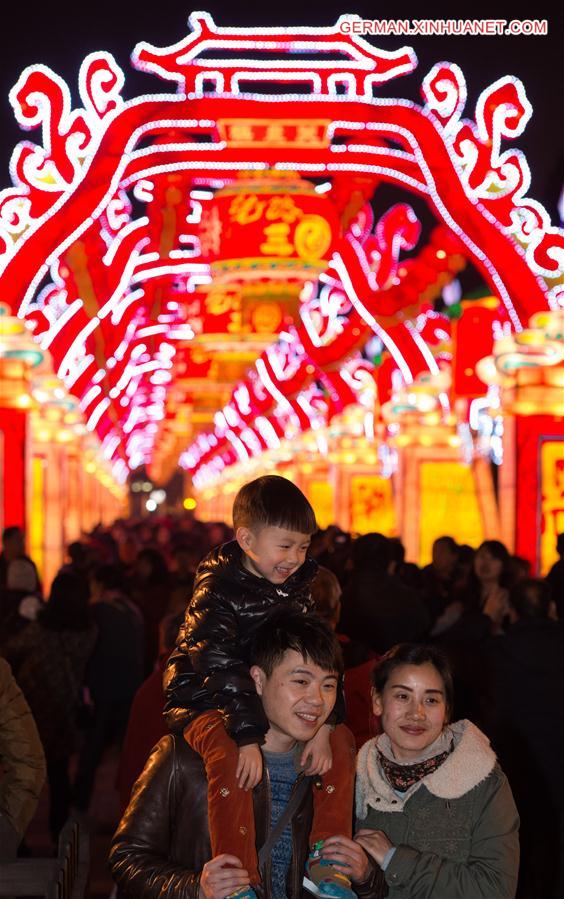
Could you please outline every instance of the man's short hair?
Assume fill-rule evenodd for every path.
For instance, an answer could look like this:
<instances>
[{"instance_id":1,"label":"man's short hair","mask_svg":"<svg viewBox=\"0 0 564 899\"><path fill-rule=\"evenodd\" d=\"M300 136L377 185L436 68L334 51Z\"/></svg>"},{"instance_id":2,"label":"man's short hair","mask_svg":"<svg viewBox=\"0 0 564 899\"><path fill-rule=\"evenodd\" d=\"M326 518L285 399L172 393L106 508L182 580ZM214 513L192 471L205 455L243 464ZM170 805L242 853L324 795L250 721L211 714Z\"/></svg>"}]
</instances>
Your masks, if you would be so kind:
<instances>
[{"instance_id":1,"label":"man's short hair","mask_svg":"<svg viewBox=\"0 0 564 899\"><path fill-rule=\"evenodd\" d=\"M287 651L293 650L325 671L341 675L344 669L343 659L338 639L330 628L315 615L286 609L276 609L255 632L250 651L250 664L259 666L269 678L274 669L282 660Z\"/></svg>"},{"instance_id":2,"label":"man's short hair","mask_svg":"<svg viewBox=\"0 0 564 899\"><path fill-rule=\"evenodd\" d=\"M442 546L453 554L457 553L459 548L457 543L453 537L448 535L444 535L439 537L434 540L433 545L439 547L437 546Z\"/></svg>"},{"instance_id":3,"label":"man's short hair","mask_svg":"<svg viewBox=\"0 0 564 899\"><path fill-rule=\"evenodd\" d=\"M388 540L388 545L390 560L394 562L400 567L405 561L406 550L404 545L399 537L390 537Z\"/></svg>"},{"instance_id":4,"label":"man's short hair","mask_svg":"<svg viewBox=\"0 0 564 899\"><path fill-rule=\"evenodd\" d=\"M365 568L369 567L381 570L386 569L391 560L391 556L388 538L379 533L369 533L356 538L352 545L351 554L354 569Z\"/></svg>"},{"instance_id":5,"label":"man's short hair","mask_svg":"<svg viewBox=\"0 0 564 899\"><path fill-rule=\"evenodd\" d=\"M520 620L545 619L550 617L552 595L550 587L546 581L539 579L530 578L519 581L511 588L509 594L509 603L517 614Z\"/></svg>"},{"instance_id":6,"label":"man's short hair","mask_svg":"<svg viewBox=\"0 0 564 899\"><path fill-rule=\"evenodd\" d=\"M9 526L4 528L2 534L2 542L4 545L11 539L17 536L23 537L23 533L22 529L18 526Z\"/></svg>"},{"instance_id":7,"label":"man's short hair","mask_svg":"<svg viewBox=\"0 0 564 899\"><path fill-rule=\"evenodd\" d=\"M305 496L290 480L277 475L266 475L258 478L244 485L236 495L233 507L233 526L235 531L240 527L254 529L270 526L278 527L304 534L313 534L317 529L314 510Z\"/></svg>"}]
</instances>

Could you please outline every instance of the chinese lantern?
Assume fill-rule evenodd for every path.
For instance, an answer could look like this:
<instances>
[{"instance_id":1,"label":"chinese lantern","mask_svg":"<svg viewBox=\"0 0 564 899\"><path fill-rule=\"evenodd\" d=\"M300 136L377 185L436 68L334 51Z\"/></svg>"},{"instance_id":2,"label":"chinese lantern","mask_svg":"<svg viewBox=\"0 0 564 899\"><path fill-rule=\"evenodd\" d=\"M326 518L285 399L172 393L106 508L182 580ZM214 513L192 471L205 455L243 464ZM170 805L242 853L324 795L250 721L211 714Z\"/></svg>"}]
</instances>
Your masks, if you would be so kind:
<instances>
[{"instance_id":1,"label":"chinese lantern","mask_svg":"<svg viewBox=\"0 0 564 899\"><path fill-rule=\"evenodd\" d=\"M314 280L328 267L339 231L338 214L329 198L316 192L314 186L294 173L269 172L240 178L217 192L202 216L200 231L202 254L210 262L214 285L240 288L243 303L242 318L254 331L276 333L278 312L271 304L276 301L284 303L295 299L294 309L305 281ZM290 309L280 308L281 316Z\"/></svg>"}]
</instances>

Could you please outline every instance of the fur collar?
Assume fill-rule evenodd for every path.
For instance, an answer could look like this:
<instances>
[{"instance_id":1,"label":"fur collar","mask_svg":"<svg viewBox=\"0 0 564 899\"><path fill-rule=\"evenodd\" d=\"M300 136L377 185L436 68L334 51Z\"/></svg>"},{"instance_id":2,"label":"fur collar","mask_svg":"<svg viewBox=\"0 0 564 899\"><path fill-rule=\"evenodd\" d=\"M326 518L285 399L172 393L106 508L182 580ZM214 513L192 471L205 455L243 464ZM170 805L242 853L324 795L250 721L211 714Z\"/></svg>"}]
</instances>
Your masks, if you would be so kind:
<instances>
[{"instance_id":1,"label":"fur collar","mask_svg":"<svg viewBox=\"0 0 564 899\"><path fill-rule=\"evenodd\" d=\"M486 736L468 720L462 720L451 725L449 729L454 739L455 747L453 751L439 768L411 787L403 796L396 793L381 774L377 756L377 738L369 740L360 750L357 763L356 800L356 809L357 817L362 820L366 817L368 806L387 812L401 812L405 804L422 785L435 796L446 799L458 799L484 780L492 771L496 762L496 757Z\"/></svg>"}]
</instances>

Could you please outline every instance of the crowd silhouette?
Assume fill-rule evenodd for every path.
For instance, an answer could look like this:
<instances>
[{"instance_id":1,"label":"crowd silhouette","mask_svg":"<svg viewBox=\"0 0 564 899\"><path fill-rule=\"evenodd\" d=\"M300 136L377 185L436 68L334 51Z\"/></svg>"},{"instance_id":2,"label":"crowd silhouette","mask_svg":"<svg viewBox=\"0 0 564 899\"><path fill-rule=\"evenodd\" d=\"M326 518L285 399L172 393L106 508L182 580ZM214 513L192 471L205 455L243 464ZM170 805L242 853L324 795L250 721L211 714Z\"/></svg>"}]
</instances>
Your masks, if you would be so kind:
<instances>
[{"instance_id":1,"label":"crowd silhouette","mask_svg":"<svg viewBox=\"0 0 564 899\"><path fill-rule=\"evenodd\" d=\"M312 588L317 611L338 634L344 654L347 721L359 747L379 729L371 710L370 679L375 660L399 642L434 643L446 653L454 673L456 705L454 719L471 719L487 734L509 779L521 818L521 859L518 899L554 899L564 896L564 776L559 755L564 736L561 688L564 678L564 534L558 537L559 559L545 579L532 578L528 561L512 555L500 541L486 540L477 548L459 544L447 534L434 541L431 563L423 568L406 561L402 541L375 533L355 537L333 526L315 533L309 551L321 567ZM53 846L70 812L88 812L103 754L113 745L122 748L117 781L122 809L154 743L166 732L162 711L162 671L183 620L199 562L212 548L233 538L227 524L200 522L190 513L162 517L117 520L111 527L99 526L68 547L68 558L44 597L35 565L25 554L25 537L19 528L6 528L0 558L0 654L8 663L34 717L45 754L49 792L49 828Z\"/></svg>"}]
</instances>

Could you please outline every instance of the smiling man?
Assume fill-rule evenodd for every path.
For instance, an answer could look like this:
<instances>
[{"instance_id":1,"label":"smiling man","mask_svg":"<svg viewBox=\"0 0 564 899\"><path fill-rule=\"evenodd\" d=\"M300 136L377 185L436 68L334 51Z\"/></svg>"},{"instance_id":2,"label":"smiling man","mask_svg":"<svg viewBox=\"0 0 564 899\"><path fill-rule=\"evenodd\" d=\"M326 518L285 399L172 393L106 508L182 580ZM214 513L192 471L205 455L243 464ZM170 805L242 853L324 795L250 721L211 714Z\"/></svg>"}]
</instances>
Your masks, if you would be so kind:
<instances>
[{"instance_id":1,"label":"smiling man","mask_svg":"<svg viewBox=\"0 0 564 899\"><path fill-rule=\"evenodd\" d=\"M269 899L297 899L302 896L308 854L314 789L331 790L331 778L308 779L299 766L302 748L328 719L334 705L342 664L339 646L333 633L316 617L285 610L275 614L257 630L251 651L251 674L268 723L263 749L263 777L253 792L256 829L256 848L261 859L259 892ZM165 893L188 899L219 899L249 887L249 876L237 857L225 853L212 858L207 818L207 784L203 763L181 736L167 736L157 744L133 790L131 800L113 841L110 860L113 875L121 891L134 899L156 899ZM358 895L376 899L380 894L380 874L371 872L371 880L354 888ZM265 853L259 854L269 834L289 808L288 820Z\"/></svg>"}]
</instances>

